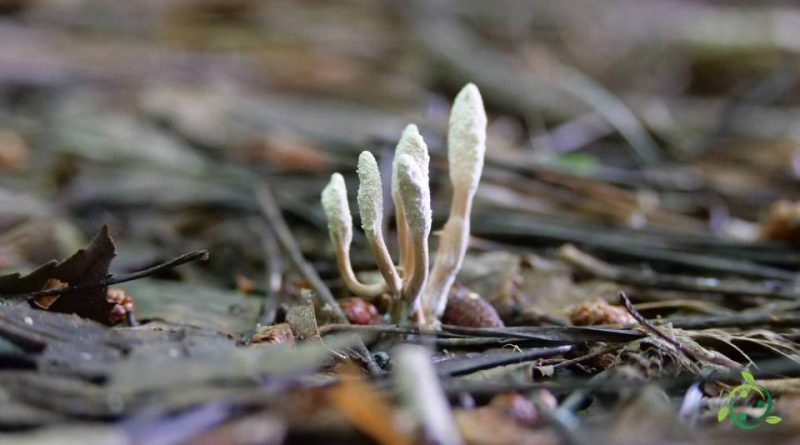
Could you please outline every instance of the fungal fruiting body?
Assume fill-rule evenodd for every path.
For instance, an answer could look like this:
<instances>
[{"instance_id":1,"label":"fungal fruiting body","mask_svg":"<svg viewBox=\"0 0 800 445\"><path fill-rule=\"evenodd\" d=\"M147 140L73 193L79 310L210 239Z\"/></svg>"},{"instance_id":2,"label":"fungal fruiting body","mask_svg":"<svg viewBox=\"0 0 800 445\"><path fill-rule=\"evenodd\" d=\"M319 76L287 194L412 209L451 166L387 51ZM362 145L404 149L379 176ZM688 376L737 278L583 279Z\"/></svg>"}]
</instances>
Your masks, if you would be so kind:
<instances>
[{"instance_id":1,"label":"fungal fruiting body","mask_svg":"<svg viewBox=\"0 0 800 445\"><path fill-rule=\"evenodd\" d=\"M480 180L484 162L487 120L480 92L474 84L468 84L458 94L452 107L449 124L448 143L449 174L453 189L450 214L442 232L432 272L422 298L423 315L426 320L437 320L444 312L449 293L458 271L461 267L468 244L470 229L470 217L472 201Z\"/></svg>"},{"instance_id":2,"label":"fungal fruiting body","mask_svg":"<svg viewBox=\"0 0 800 445\"><path fill-rule=\"evenodd\" d=\"M362 227L380 271L390 291L397 297L401 289L402 283L385 243L382 230L383 211L382 184L377 163L371 152L365 151L359 155L358 167L359 185L357 200L362 222Z\"/></svg>"},{"instance_id":3,"label":"fungal fruiting body","mask_svg":"<svg viewBox=\"0 0 800 445\"><path fill-rule=\"evenodd\" d=\"M352 236L352 222L344 178L336 172L322 194L322 202L327 219L331 239L336 249L338 269L348 289L357 296L372 297L389 291L396 299L392 312L393 323L413 318L418 324L428 328L436 328L447 303L447 298L463 259L468 245L472 201L480 179L484 159L487 121L481 96L475 84L467 84L454 100L449 124L448 139L449 169L453 192L450 214L442 233L432 270L430 266L428 241L432 222L429 182L429 155L427 146L415 125L408 125L403 132L396 149L391 178L391 194L395 207L399 253L399 267L395 266L388 251L382 232L383 211L382 184L377 164L372 154L366 151L361 153L358 162L359 187L357 200L363 229L384 281L376 284L363 284L357 280L350 265L349 252Z\"/></svg>"},{"instance_id":4,"label":"fungal fruiting body","mask_svg":"<svg viewBox=\"0 0 800 445\"><path fill-rule=\"evenodd\" d=\"M419 167L416 159L406 154L400 154L396 164L399 193L405 215L407 238L408 243L406 248L410 247L410 252L405 252L411 259L412 269L404 271L406 278L402 291L402 295L407 308L416 313L419 309L418 305L420 295L427 282L429 265L428 250L428 239L432 223L429 186L427 178Z\"/></svg>"},{"instance_id":5,"label":"fungal fruiting body","mask_svg":"<svg viewBox=\"0 0 800 445\"><path fill-rule=\"evenodd\" d=\"M346 186L342 175L334 172L329 183L322 192L322 203L328 223L329 234L336 251L337 267L348 289L356 295L366 297L373 297L380 294L386 290L386 283L363 284L356 278L351 265L349 252L352 239L352 218L349 207Z\"/></svg>"},{"instance_id":6,"label":"fungal fruiting body","mask_svg":"<svg viewBox=\"0 0 800 445\"><path fill-rule=\"evenodd\" d=\"M404 271L411 271L413 267L413 250L408 232L408 225L406 220L405 211L399 189L398 168L399 161L403 155L408 155L415 161L420 171L422 182L429 184L429 155L427 146L419 132L417 126L410 123L404 130L396 148L393 164L391 188L395 209L398 238L398 243L400 247L399 260L401 267Z\"/></svg>"}]
</instances>

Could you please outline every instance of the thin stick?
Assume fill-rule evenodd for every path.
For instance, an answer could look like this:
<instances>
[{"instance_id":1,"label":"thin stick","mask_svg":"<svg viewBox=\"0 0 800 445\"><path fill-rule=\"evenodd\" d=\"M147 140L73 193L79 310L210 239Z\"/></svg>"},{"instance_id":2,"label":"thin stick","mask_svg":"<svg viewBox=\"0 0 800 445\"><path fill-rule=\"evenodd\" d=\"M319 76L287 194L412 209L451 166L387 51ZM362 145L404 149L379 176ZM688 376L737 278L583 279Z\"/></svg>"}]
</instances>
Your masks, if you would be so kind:
<instances>
[{"instance_id":1,"label":"thin stick","mask_svg":"<svg viewBox=\"0 0 800 445\"><path fill-rule=\"evenodd\" d=\"M661 338L681 352L688 356L692 357L692 353L680 343L662 332L648 320L637 311L630 300L624 292L620 291L618 294L626 309L637 322L643 327Z\"/></svg>"},{"instance_id":2,"label":"thin stick","mask_svg":"<svg viewBox=\"0 0 800 445\"><path fill-rule=\"evenodd\" d=\"M266 182L262 182L256 189L257 198L264 216L269 226L273 230L279 244L288 254L290 260L295 267L311 285L317 295L321 300L323 304L329 307L338 323L349 324L349 321L329 289L324 283L315 270L305 259L295 239L287 225L275 200ZM354 348L361 357L370 373L379 376L382 372L363 342L359 342Z\"/></svg>"},{"instance_id":3,"label":"thin stick","mask_svg":"<svg viewBox=\"0 0 800 445\"><path fill-rule=\"evenodd\" d=\"M689 348L673 338L666 335L637 311L630 300L624 292L620 291L619 296L628 312L645 328L664 340L685 356L689 357L699 362L709 362L735 369L741 369L741 365L722 355L717 353L716 354L703 349L699 350Z\"/></svg>"},{"instance_id":4,"label":"thin stick","mask_svg":"<svg viewBox=\"0 0 800 445\"><path fill-rule=\"evenodd\" d=\"M103 286L117 284L143 278L159 272L163 270L169 269L191 262L199 260L204 261L208 260L209 256L209 252L206 249L185 254L168 261L144 270L125 275L113 276L109 279L101 282ZM90 286L94 287L98 286Z\"/></svg>"},{"instance_id":5,"label":"thin stick","mask_svg":"<svg viewBox=\"0 0 800 445\"><path fill-rule=\"evenodd\" d=\"M553 364L553 368L559 368L569 366L609 353L614 352L619 349L625 346L627 344L616 344L608 347L597 350L575 358L564 360L560 362Z\"/></svg>"},{"instance_id":6,"label":"thin stick","mask_svg":"<svg viewBox=\"0 0 800 445\"><path fill-rule=\"evenodd\" d=\"M785 328L796 327L800 327L800 314L794 313L755 313L751 314L739 314L728 316L677 317L664 319L663 323L669 323L674 327L684 329L703 329L737 327L738 328L750 328L758 326L783 327Z\"/></svg>"},{"instance_id":7,"label":"thin stick","mask_svg":"<svg viewBox=\"0 0 800 445\"><path fill-rule=\"evenodd\" d=\"M348 324L347 318L329 289L324 283L315 270L305 259L296 241L284 219L267 183L262 183L256 190L257 198L264 216L275 235L280 246L287 252L292 263L310 284L323 303L329 306L337 322Z\"/></svg>"},{"instance_id":8,"label":"thin stick","mask_svg":"<svg viewBox=\"0 0 800 445\"><path fill-rule=\"evenodd\" d=\"M61 295L70 292L109 286L139 279L146 277L164 270L169 269L191 262L198 260L206 261L210 255L207 250L201 250L185 254L168 261L143 270L132 273L113 276L95 283L77 285L56 289L50 289L26 293L2 295L2 297L9 298L21 297L32 298Z\"/></svg>"},{"instance_id":9,"label":"thin stick","mask_svg":"<svg viewBox=\"0 0 800 445\"><path fill-rule=\"evenodd\" d=\"M272 324L275 318L275 309L279 302L280 294L282 287L283 265L280 251L272 229L268 226L264 226L259 228L265 253L265 267L266 289L265 296L263 301L259 318L259 323L264 326Z\"/></svg>"},{"instance_id":10,"label":"thin stick","mask_svg":"<svg viewBox=\"0 0 800 445\"><path fill-rule=\"evenodd\" d=\"M692 292L714 293L725 295L761 295L781 299L797 300L800 296L800 292L797 287L788 283L783 283L779 286L769 283L762 283L751 281L731 281L713 278L698 277L682 275L658 274L645 274L640 271L608 264L578 249L572 245L564 245L558 252L559 257L579 269L596 277L634 286L646 288L671 289Z\"/></svg>"},{"instance_id":11,"label":"thin stick","mask_svg":"<svg viewBox=\"0 0 800 445\"><path fill-rule=\"evenodd\" d=\"M365 325L337 324L331 323L319 327L320 334L323 335L345 331L350 332L365 332L382 334L405 335L426 335L435 336L440 333L423 331L413 326L383 325Z\"/></svg>"},{"instance_id":12,"label":"thin stick","mask_svg":"<svg viewBox=\"0 0 800 445\"><path fill-rule=\"evenodd\" d=\"M573 349L573 345L562 345L560 346L545 348L533 348L523 352L485 353L478 356L461 359L456 359L440 362L437 366L437 373L453 376L459 376L497 367L533 361L544 358L565 354Z\"/></svg>"}]
</instances>

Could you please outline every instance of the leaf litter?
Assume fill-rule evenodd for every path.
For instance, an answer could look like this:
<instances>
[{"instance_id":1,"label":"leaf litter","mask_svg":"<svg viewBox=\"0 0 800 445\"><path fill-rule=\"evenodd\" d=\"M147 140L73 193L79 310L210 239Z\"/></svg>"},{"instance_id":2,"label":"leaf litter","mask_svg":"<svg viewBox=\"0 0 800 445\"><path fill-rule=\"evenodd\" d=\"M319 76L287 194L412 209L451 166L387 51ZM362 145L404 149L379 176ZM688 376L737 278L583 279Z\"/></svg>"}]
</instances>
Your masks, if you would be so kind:
<instances>
[{"instance_id":1,"label":"leaf litter","mask_svg":"<svg viewBox=\"0 0 800 445\"><path fill-rule=\"evenodd\" d=\"M796 99L792 70L779 65L797 52L783 41L763 38L760 14L775 12L772 2L756 8L700 3L656 11L621 0L590 6L572 2L486 5L414 2L402 8L368 3L329 5L209 1L120 6L91 1L73 5L21 1L1 28L11 50L0 50L5 69L0 78L0 339L0 442L6 443L451 443L761 443L765 437L789 444L797 435L799 345L797 245ZM433 227L442 227L453 188L447 178L447 102L469 81L478 84L489 111L485 166L472 209L469 248L448 300L454 304L437 331L387 323L395 296L384 294L357 301L339 276L318 199L328 174L338 169L350 190L357 182L352 160L369 148L387 185L397 138L408 121L415 121L429 148ZM745 369L775 400L769 419L750 435L717 418ZM369 237L353 233L351 264L360 277L377 275ZM755 419L755 408L742 399L732 408ZM652 70L653 58L680 62ZM393 235L397 223L386 218L382 230ZM394 203L387 192L383 209L390 217ZM389 251L403 249L387 236Z\"/></svg>"}]
</instances>

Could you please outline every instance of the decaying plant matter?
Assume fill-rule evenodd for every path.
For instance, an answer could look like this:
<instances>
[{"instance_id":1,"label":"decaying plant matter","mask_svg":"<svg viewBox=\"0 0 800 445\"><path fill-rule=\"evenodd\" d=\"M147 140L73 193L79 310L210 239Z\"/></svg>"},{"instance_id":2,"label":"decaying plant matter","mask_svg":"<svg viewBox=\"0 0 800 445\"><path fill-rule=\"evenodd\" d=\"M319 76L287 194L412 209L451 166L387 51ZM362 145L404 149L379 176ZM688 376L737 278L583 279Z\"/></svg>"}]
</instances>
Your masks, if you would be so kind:
<instances>
[{"instance_id":1,"label":"decaying plant matter","mask_svg":"<svg viewBox=\"0 0 800 445\"><path fill-rule=\"evenodd\" d=\"M462 263L468 244L472 200L479 182L484 161L487 120L479 90L474 84L468 84L458 94L453 105L449 124L448 141L449 172L453 190L453 195L449 217L443 229L433 268L429 266L429 252L428 241L432 221L429 182L429 156L427 147L415 124L407 125L396 148L391 181L391 194L395 205L399 254L399 266L395 266L387 249L381 229L383 216L382 185L376 161L370 152L361 153L358 163L359 188L357 201L362 220L362 226L384 281L372 284L361 283L355 276L349 258L349 250L352 239L352 222L344 178L336 172L322 193L322 202L328 222L330 236L336 250L338 268L346 286L352 293L362 297L372 297L389 292L394 298L392 313L393 322L412 320L424 327L435 328L446 307L448 295Z\"/></svg>"}]
</instances>

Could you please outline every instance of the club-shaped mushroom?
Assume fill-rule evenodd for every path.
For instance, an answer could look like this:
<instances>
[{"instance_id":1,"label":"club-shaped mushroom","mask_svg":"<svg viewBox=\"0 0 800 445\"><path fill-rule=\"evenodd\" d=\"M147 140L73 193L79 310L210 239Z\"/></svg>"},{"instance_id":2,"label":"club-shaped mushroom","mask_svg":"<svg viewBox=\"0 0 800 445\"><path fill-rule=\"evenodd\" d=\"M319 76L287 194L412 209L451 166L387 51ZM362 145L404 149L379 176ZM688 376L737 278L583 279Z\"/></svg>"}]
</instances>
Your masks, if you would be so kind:
<instances>
[{"instance_id":1,"label":"club-shaped mushroom","mask_svg":"<svg viewBox=\"0 0 800 445\"><path fill-rule=\"evenodd\" d=\"M413 269L406 272L402 294L407 307L417 315L420 295L427 281L429 264L428 251L428 238L430 234L432 218L431 214L429 185L417 162L411 155L401 154L398 158L396 165L399 194L403 206L407 228L408 239L411 249Z\"/></svg>"},{"instance_id":2,"label":"club-shaped mushroom","mask_svg":"<svg viewBox=\"0 0 800 445\"><path fill-rule=\"evenodd\" d=\"M350 263L349 250L352 239L352 223L344 180L337 172L323 191L322 198L331 238L336 248L338 267L347 288L356 295L370 297L389 292L397 297L392 310L392 321L401 322L411 319L423 327L435 329L447 303L448 295L463 261L469 239L472 201L480 179L484 161L487 120L481 96L476 86L468 83L458 94L453 104L448 130L448 150L450 177L453 193L449 217L443 229L432 270L430 270L428 240L431 229L431 202L429 184L429 166L430 158L427 147L416 126L412 124L405 128L396 149L391 178L391 195L395 205L399 254L399 268L393 263L382 234L383 203L382 198L382 183L376 161L371 153L365 151L359 156L358 169L359 180L358 203L364 231L384 281L376 284L363 284L356 279Z\"/></svg>"},{"instance_id":3,"label":"club-shaped mushroom","mask_svg":"<svg viewBox=\"0 0 800 445\"><path fill-rule=\"evenodd\" d=\"M423 316L429 323L433 320L437 320L444 312L450 290L463 261L468 244L470 231L470 216L473 198L479 183L484 163L487 119L479 90L475 85L470 83L461 90L454 101L449 122L448 141L449 174L453 189L453 194L449 217L442 231L432 271L422 297Z\"/></svg>"},{"instance_id":4,"label":"club-shaped mushroom","mask_svg":"<svg viewBox=\"0 0 800 445\"><path fill-rule=\"evenodd\" d=\"M362 227L380 272L388 286L390 292L395 296L399 296L402 287L402 283L389 252L384 239L382 226L383 214L383 202L382 183L377 163L373 155L369 151L364 151L359 155L358 168L359 185L357 200L362 223Z\"/></svg>"},{"instance_id":5,"label":"club-shaped mushroom","mask_svg":"<svg viewBox=\"0 0 800 445\"><path fill-rule=\"evenodd\" d=\"M338 269L348 289L356 295L364 297L373 297L379 295L387 290L387 286L385 282L370 284L361 283L356 277L351 266L350 255L350 247L352 240L352 217L350 212L345 182L341 174L334 172L330 181L323 191L321 200L327 220L330 237L335 247Z\"/></svg>"}]
</instances>

